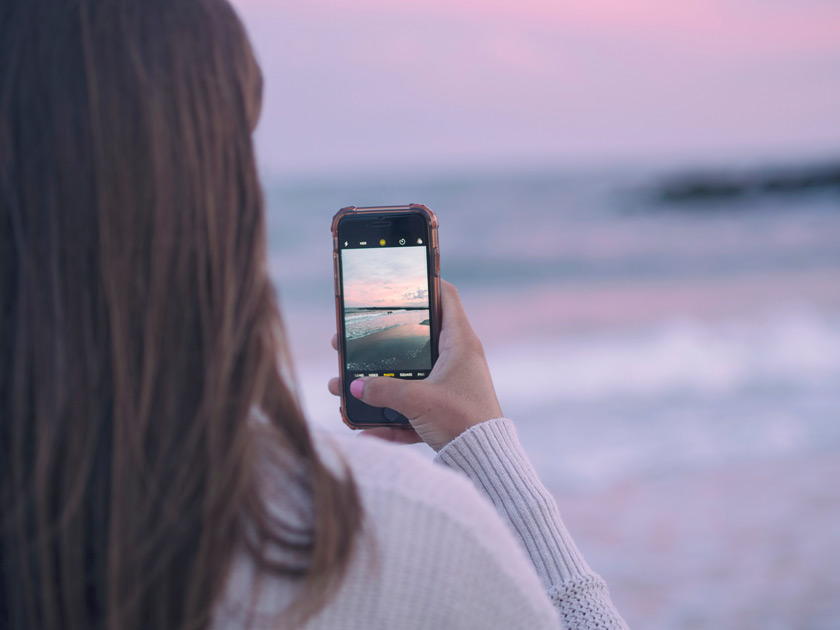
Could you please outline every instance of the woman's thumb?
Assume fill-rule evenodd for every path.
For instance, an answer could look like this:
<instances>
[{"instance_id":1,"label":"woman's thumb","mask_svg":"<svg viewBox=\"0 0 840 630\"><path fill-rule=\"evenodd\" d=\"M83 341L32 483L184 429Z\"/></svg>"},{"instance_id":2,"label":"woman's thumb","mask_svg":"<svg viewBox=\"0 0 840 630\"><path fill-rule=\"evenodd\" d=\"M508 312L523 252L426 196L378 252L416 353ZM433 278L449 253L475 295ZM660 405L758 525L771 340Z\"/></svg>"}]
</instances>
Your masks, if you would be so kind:
<instances>
[{"instance_id":1,"label":"woman's thumb","mask_svg":"<svg viewBox=\"0 0 840 630\"><path fill-rule=\"evenodd\" d=\"M379 407L387 407L395 410L409 418L416 417L418 414L413 403L417 400L416 395L416 389L422 382L389 377L368 377L354 380L350 385L350 391L353 396L372 406Z\"/></svg>"}]
</instances>

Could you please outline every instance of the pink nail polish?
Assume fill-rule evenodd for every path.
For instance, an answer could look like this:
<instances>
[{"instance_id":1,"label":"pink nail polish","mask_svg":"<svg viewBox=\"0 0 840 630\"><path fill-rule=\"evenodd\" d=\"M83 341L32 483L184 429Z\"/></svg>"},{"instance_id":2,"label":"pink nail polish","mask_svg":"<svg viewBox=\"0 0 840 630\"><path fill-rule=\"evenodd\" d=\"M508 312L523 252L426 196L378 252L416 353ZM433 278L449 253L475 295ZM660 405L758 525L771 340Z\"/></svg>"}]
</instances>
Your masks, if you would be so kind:
<instances>
[{"instance_id":1,"label":"pink nail polish","mask_svg":"<svg viewBox=\"0 0 840 630\"><path fill-rule=\"evenodd\" d=\"M361 399L364 387L364 381L360 379L355 379L357 380L352 381L349 388L352 395L357 398Z\"/></svg>"}]
</instances>

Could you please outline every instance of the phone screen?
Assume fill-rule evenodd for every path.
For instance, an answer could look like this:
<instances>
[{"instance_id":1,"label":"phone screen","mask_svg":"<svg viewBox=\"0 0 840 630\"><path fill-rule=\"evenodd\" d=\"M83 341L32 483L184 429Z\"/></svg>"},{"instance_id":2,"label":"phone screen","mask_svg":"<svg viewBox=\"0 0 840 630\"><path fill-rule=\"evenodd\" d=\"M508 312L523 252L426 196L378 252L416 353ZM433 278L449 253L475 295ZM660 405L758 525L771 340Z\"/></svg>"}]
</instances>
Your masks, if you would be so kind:
<instances>
[{"instance_id":1,"label":"phone screen","mask_svg":"<svg viewBox=\"0 0 840 630\"><path fill-rule=\"evenodd\" d=\"M371 376L386 376L404 379L423 379L430 373L437 355L436 338L437 325L433 282L434 264L429 223L421 213L403 213L397 214L365 215L343 217L338 226L339 278L340 282L344 383L346 389L354 379ZM345 391L347 412L351 420L357 423L401 422L406 420L394 412L371 407L352 397Z\"/></svg>"}]
</instances>

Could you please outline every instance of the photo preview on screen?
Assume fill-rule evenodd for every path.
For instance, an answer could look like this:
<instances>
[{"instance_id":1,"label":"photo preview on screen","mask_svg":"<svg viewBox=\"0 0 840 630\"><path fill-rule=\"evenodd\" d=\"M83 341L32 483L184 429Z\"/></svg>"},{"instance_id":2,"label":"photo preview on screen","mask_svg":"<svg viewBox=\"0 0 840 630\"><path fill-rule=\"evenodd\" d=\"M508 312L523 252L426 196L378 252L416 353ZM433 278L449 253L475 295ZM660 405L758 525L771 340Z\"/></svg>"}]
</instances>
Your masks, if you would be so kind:
<instances>
[{"instance_id":1,"label":"photo preview on screen","mask_svg":"<svg viewBox=\"0 0 840 630\"><path fill-rule=\"evenodd\" d=\"M427 251L425 246L400 245L402 246L342 249L341 253L342 269L346 368L354 378L385 375L401 378L424 378L432 368Z\"/></svg>"}]
</instances>

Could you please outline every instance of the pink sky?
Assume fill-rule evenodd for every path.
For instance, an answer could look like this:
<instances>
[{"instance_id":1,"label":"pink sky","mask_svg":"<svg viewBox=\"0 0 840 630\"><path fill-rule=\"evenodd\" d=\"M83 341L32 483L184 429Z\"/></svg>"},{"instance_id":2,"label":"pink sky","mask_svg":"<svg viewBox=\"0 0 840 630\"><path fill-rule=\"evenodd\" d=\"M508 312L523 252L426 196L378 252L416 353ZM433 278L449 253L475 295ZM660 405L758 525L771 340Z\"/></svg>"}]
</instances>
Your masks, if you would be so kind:
<instances>
[{"instance_id":1,"label":"pink sky","mask_svg":"<svg viewBox=\"0 0 840 630\"><path fill-rule=\"evenodd\" d=\"M578 3L537 0L406 0L308 1L237 0L267 78L265 109L257 137L262 166L267 173L329 172L554 163L601 160L783 158L787 156L840 152L840 3L830 0L593 0Z\"/></svg>"},{"instance_id":2,"label":"pink sky","mask_svg":"<svg viewBox=\"0 0 840 630\"><path fill-rule=\"evenodd\" d=\"M341 250L344 287L344 302L346 307L428 307L428 283L426 275L426 251L424 247L387 247L389 248L345 249Z\"/></svg>"}]
</instances>

